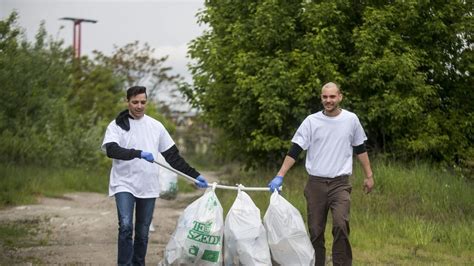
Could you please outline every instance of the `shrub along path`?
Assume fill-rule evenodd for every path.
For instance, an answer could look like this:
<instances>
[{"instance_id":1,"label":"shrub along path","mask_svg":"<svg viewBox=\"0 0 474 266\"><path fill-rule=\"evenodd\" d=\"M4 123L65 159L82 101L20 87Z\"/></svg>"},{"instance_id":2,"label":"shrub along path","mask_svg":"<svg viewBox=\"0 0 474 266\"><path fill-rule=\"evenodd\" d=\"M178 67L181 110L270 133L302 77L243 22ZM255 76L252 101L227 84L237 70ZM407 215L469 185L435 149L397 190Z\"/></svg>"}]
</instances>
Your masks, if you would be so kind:
<instances>
[{"instance_id":1,"label":"shrub along path","mask_svg":"<svg viewBox=\"0 0 474 266\"><path fill-rule=\"evenodd\" d=\"M96 264L111 264L116 263L117 249L117 234L118 230L115 201L106 194L79 192L66 194L60 198L41 198L38 204L34 205L18 206L0 211L0 223L2 227L18 231L27 230L27 235L18 237L0 239L0 255L2 263L6 263L63 264L89 263ZM179 216L187 205L202 194L205 190L197 190L191 193L178 193L177 199L169 201L165 200L157 200L153 220L155 231L150 233L149 245L146 260L147 264L156 265L162 258L165 247L172 233L175 229ZM213 173L203 173L207 177L212 177Z\"/></svg>"}]
</instances>

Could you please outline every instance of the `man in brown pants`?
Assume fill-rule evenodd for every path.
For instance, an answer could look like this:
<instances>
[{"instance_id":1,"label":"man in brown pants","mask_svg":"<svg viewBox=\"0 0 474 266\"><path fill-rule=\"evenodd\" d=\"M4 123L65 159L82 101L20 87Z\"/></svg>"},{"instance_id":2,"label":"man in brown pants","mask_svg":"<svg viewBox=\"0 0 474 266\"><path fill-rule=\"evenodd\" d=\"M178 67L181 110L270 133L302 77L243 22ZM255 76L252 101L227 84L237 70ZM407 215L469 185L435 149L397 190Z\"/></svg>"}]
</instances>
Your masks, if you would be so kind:
<instances>
[{"instance_id":1,"label":"man in brown pants","mask_svg":"<svg viewBox=\"0 0 474 266\"><path fill-rule=\"evenodd\" d=\"M281 186L285 175L295 162L302 150L307 150L306 161L305 165L309 176L304 192L307 202L308 221L311 241L315 251L315 265L325 265L325 258L326 254L324 233L327 219L328 211L331 210L333 221L333 227L332 232L334 240L332 249L333 265L352 265L352 253L349 238L349 222L351 185L349 179L352 172L352 156L354 151L363 167L366 176L364 180L364 189L366 193L370 192L374 185L373 175L365 146L366 136L357 116L353 113L338 107L343 97L339 87L335 83L329 82L322 87L321 98L324 110L308 116L302 123L296 132L292 140L292 145L277 175L269 184L271 191Z\"/></svg>"}]
</instances>

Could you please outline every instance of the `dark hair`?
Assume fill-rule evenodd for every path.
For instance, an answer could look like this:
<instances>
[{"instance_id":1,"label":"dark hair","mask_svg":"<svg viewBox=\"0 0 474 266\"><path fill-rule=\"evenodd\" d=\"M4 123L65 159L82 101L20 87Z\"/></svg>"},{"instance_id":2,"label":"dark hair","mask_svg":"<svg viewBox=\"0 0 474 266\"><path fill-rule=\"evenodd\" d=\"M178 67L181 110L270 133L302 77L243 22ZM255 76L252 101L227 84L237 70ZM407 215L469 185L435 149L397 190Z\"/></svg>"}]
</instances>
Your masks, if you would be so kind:
<instances>
[{"instance_id":1,"label":"dark hair","mask_svg":"<svg viewBox=\"0 0 474 266\"><path fill-rule=\"evenodd\" d=\"M133 86L128 89L127 90L127 100L130 100L130 98L139 94L145 93L145 96L147 96L146 93L146 87L142 86Z\"/></svg>"}]
</instances>

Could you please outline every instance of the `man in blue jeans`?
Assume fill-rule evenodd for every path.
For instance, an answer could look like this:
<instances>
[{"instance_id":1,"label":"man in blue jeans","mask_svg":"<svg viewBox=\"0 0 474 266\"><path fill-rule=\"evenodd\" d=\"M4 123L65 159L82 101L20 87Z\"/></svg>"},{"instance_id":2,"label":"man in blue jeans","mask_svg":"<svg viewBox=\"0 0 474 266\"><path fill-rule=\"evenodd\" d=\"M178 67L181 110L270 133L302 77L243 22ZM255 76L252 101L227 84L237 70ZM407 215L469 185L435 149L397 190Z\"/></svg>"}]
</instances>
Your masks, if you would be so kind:
<instances>
[{"instance_id":1,"label":"man in blue jeans","mask_svg":"<svg viewBox=\"0 0 474 266\"><path fill-rule=\"evenodd\" d=\"M106 152L107 156L113 159L109 185L109 196L115 196L117 208L119 226L118 241L118 253L117 264L122 265L144 265L147 249L149 229L153 214L156 199L160 194L158 165L153 163L160 152L167 162L174 168L196 179L196 185L202 189L208 186L206 179L183 159L169 133L161 123L145 114L147 99L146 88L141 86L133 86L127 90L127 97L128 109L123 111L108 125L101 148ZM135 206L135 236L132 242L133 230L133 214Z\"/></svg>"}]
</instances>

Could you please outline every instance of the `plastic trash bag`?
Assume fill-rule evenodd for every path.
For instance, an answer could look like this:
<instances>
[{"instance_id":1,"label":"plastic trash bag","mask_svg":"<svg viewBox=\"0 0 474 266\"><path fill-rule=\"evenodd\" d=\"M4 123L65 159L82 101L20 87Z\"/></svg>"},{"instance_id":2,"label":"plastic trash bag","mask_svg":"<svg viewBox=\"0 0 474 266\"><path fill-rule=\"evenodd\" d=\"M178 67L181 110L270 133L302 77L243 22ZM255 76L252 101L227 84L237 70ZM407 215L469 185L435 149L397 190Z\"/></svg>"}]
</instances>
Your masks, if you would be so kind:
<instances>
[{"instance_id":1,"label":"plastic trash bag","mask_svg":"<svg viewBox=\"0 0 474 266\"><path fill-rule=\"evenodd\" d=\"M304 222L298 210L285 199L275 190L271 196L270 203L264 217L264 225L267 231L267 238L273 260L281 265L314 265L315 257L314 250L308 236Z\"/></svg>"},{"instance_id":2,"label":"plastic trash bag","mask_svg":"<svg viewBox=\"0 0 474 266\"><path fill-rule=\"evenodd\" d=\"M260 211L248 194L239 189L237 196L225 219L224 238L224 263L226 266L235 265L271 265L271 260L269 248L267 241L266 231L262 223L260 216Z\"/></svg>"},{"instance_id":3,"label":"plastic trash bag","mask_svg":"<svg viewBox=\"0 0 474 266\"><path fill-rule=\"evenodd\" d=\"M158 174L159 178L160 194L159 196L161 199L170 200L176 199L178 191L178 184L177 186L178 179L178 175L175 173L163 167L159 167L159 172ZM169 165L161 155L159 155L156 159L158 162L169 166Z\"/></svg>"},{"instance_id":4,"label":"plastic trash bag","mask_svg":"<svg viewBox=\"0 0 474 266\"><path fill-rule=\"evenodd\" d=\"M215 193L215 185L211 188L208 188L202 196L190 204L183 212L178 221L177 227L165 249L164 258L159 265L222 265L222 242L224 226L223 221L223 211L220 203Z\"/></svg>"}]
</instances>

